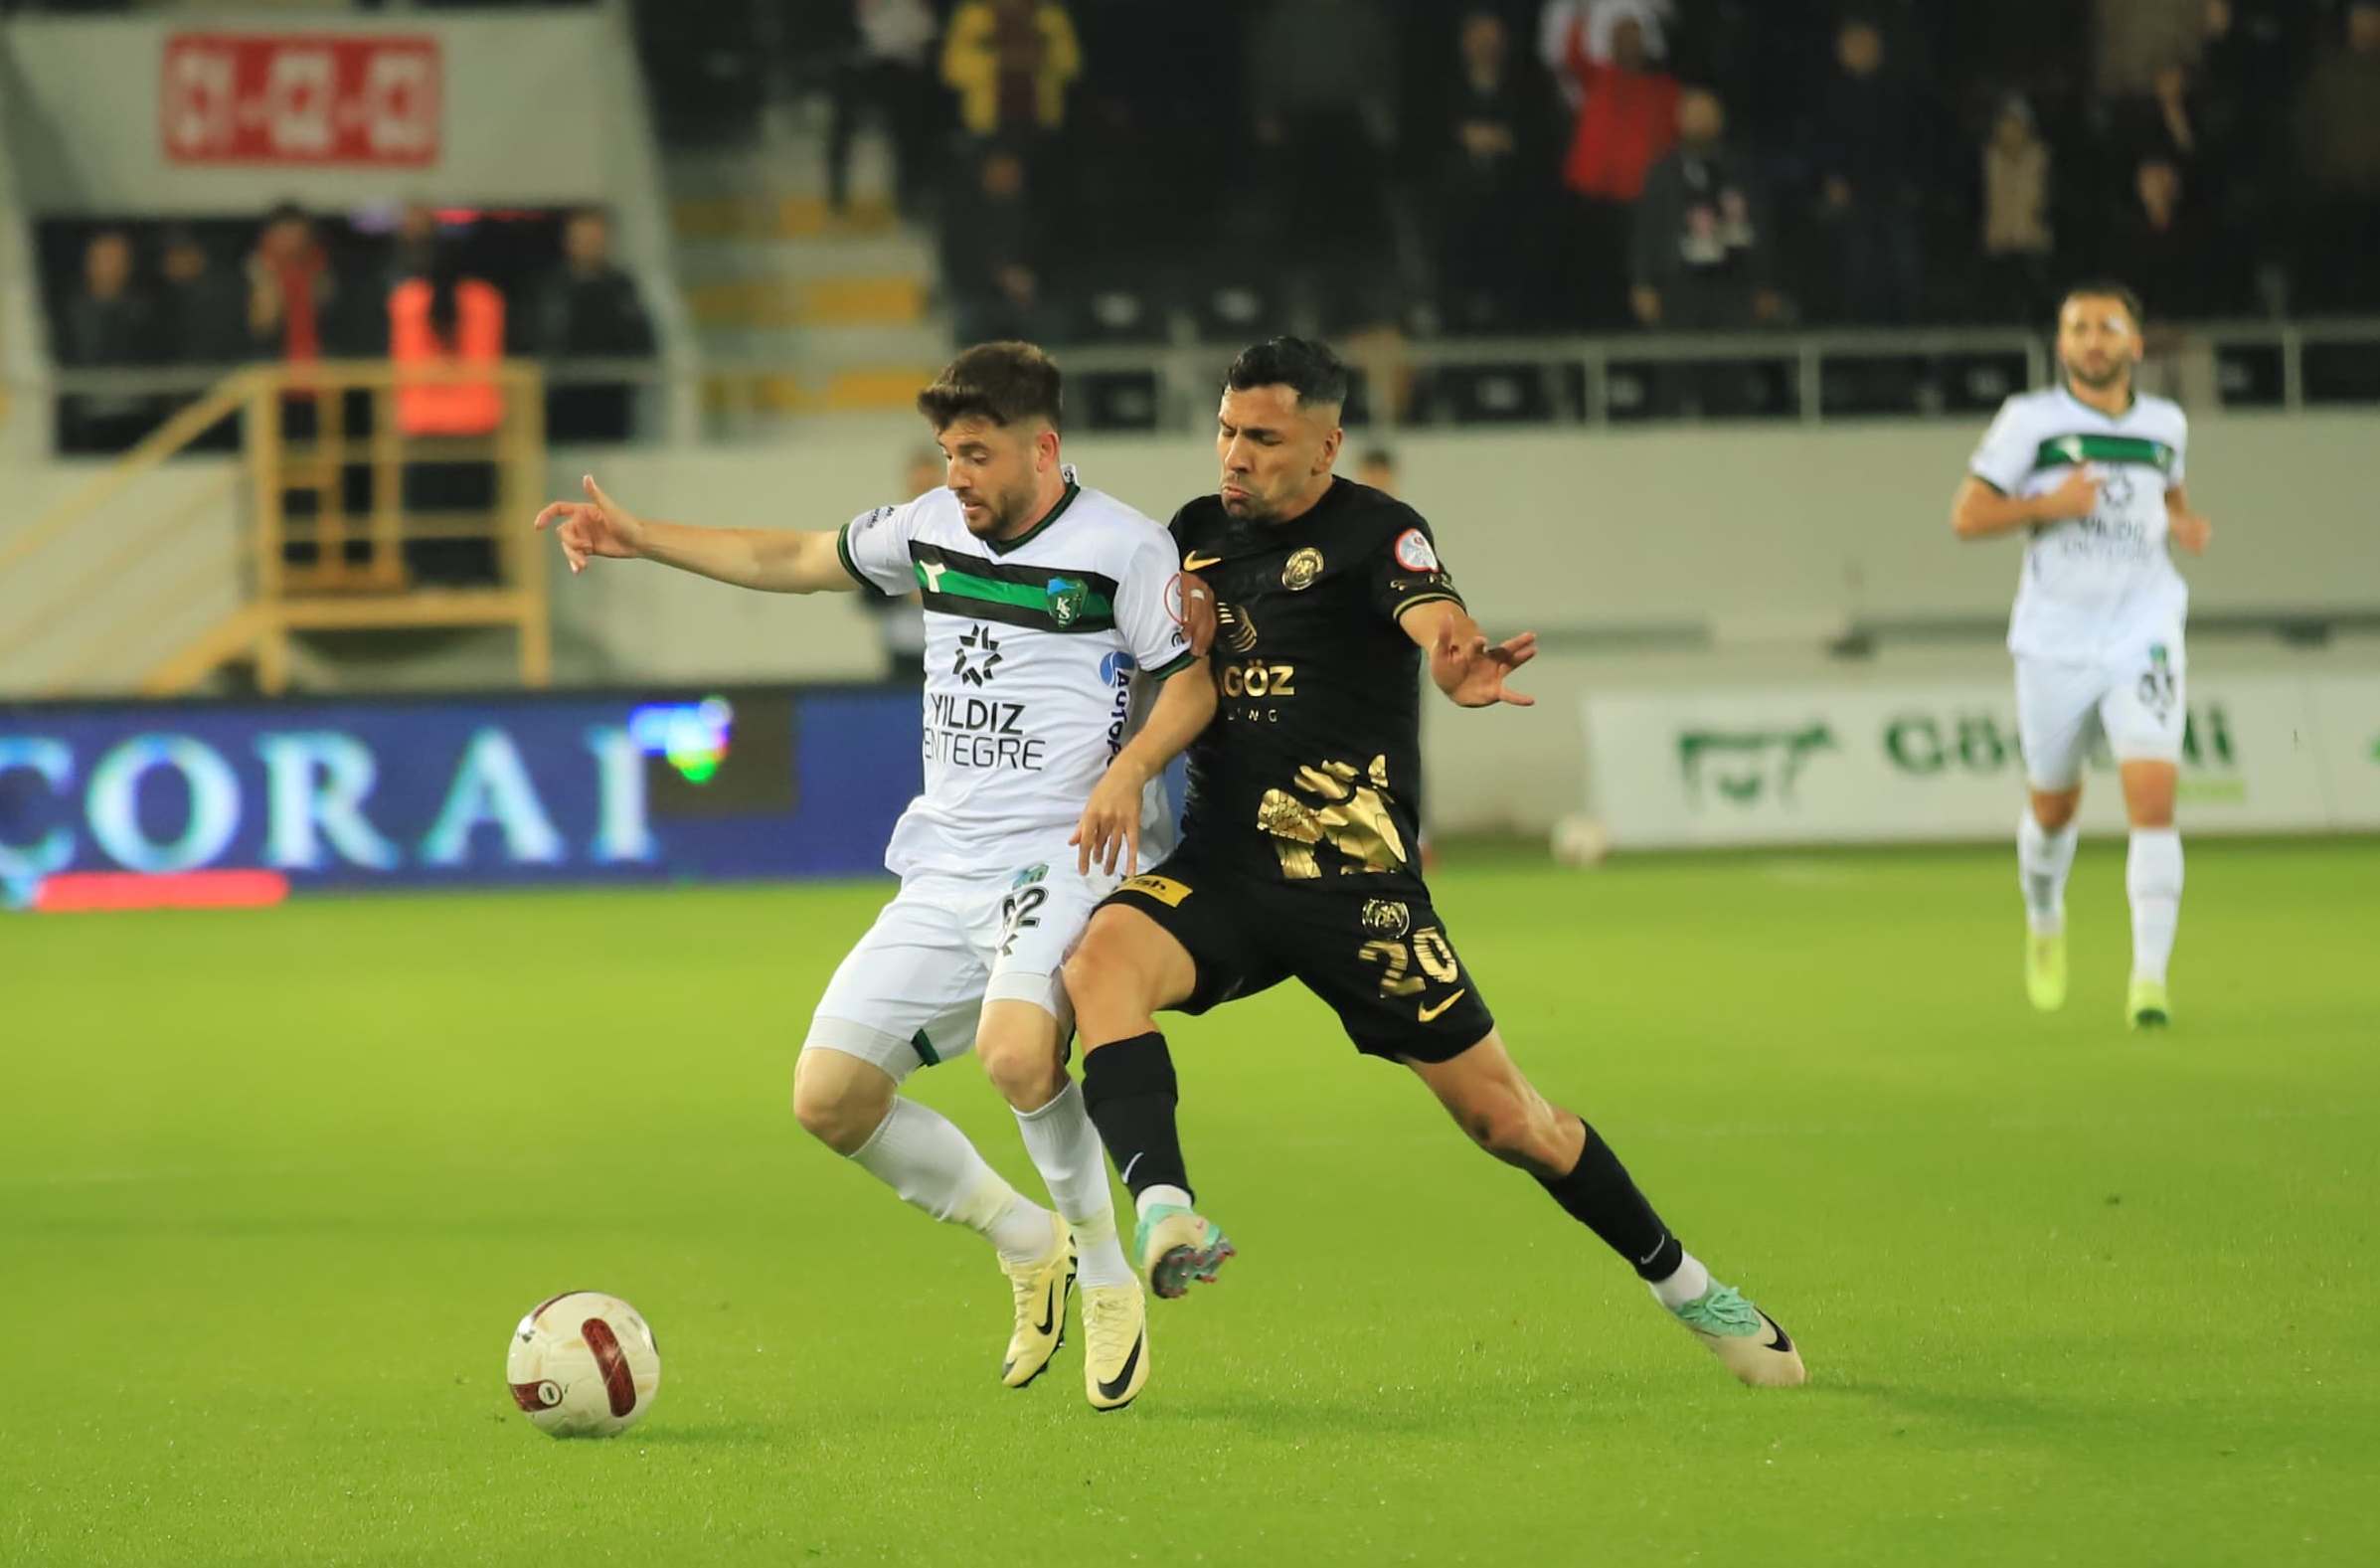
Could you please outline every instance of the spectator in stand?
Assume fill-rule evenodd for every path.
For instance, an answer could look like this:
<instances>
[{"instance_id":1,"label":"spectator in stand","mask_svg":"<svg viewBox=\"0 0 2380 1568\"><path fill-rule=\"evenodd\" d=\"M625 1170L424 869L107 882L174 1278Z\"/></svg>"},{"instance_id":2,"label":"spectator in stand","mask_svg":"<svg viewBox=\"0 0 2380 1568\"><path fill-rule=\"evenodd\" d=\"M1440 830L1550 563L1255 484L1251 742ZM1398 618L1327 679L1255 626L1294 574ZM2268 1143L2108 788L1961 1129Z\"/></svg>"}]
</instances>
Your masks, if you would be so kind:
<instances>
[{"instance_id":1,"label":"spectator in stand","mask_svg":"<svg viewBox=\"0 0 2380 1568\"><path fill-rule=\"evenodd\" d=\"M2243 133L2255 137L2271 116L2254 112L2258 106L2283 102L2295 87L2304 27L2312 13L2302 0L2203 0L2200 70L2216 94L2233 105Z\"/></svg>"},{"instance_id":2,"label":"spectator in stand","mask_svg":"<svg viewBox=\"0 0 2380 1568\"><path fill-rule=\"evenodd\" d=\"M2207 246L2193 292L2199 308L2225 314L2247 308L2267 221L2259 154L2246 122L2255 116L2237 94L2243 85L2230 77L2216 78L2206 70L2173 64L2156 73L2149 95L2118 110L2117 145L2130 161L2136 186L2143 163L2169 164L2184 187L2177 200L2192 216L2187 224ZM2205 58L2217 68L2234 69L2238 60L2211 37ZM2170 321L2188 311L2161 303L2156 314Z\"/></svg>"},{"instance_id":3,"label":"spectator in stand","mask_svg":"<svg viewBox=\"0 0 2380 1568\"><path fill-rule=\"evenodd\" d=\"M442 370L500 364L505 347L505 306L502 294L488 282L466 275L458 251L449 243L434 253L426 275L400 283L389 303L391 357L400 369ZM408 439L493 436L504 419L503 391L491 380L445 379L399 385L395 395L396 424ZM492 513L496 498L495 467L491 461L438 459L409 463L404 474L404 507L410 517L432 517L450 533ZM418 580L451 585L492 583L497 576L493 517L485 536L437 537L409 541L407 560Z\"/></svg>"},{"instance_id":4,"label":"spectator in stand","mask_svg":"<svg viewBox=\"0 0 2380 1568\"><path fill-rule=\"evenodd\" d=\"M2055 240L2051 219L2053 166L2050 150L2038 132L2029 103L2017 96L2003 104L1981 153L1981 250L1984 262L1979 301L1988 320L2032 324L2049 315Z\"/></svg>"},{"instance_id":5,"label":"spectator in stand","mask_svg":"<svg viewBox=\"0 0 2380 1568\"><path fill-rule=\"evenodd\" d=\"M2200 211L2190 202L2183 172L2170 157L2154 154L2141 159L2135 167L2131 197L2115 223L2108 240L2105 264L2121 263L2143 299L2155 301L2154 312L2162 321L2189 320L2206 315L2216 290L2207 268L2207 239Z\"/></svg>"},{"instance_id":6,"label":"spectator in stand","mask_svg":"<svg viewBox=\"0 0 2380 1568\"><path fill-rule=\"evenodd\" d=\"M178 365L200 367L218 375L251 358L254 352L245 319L246 302L239 278L187 228L175 226L166 230L159 263L163 284L158 301L159 334L164 355ZM193 440L195 449L219 451L240 450L240 420L229 417ZM175 411L204 395L195 384L166 402Z\"/></svg>"},{"instance_id":7,"label":"spectator in stand","mask_svg":"<svg viewBox=\"0 0 2380 1568\"><path fill-rule=\"evenodd\" d=\"M1564 96L1574 114L1584 103L1584 90L1568 65L1574 36L1583 38L1588 57L1603 65L1613 62L1615 50L1614 36L1620 21L1634 21L1645 59L1666 61L1669 55L1666 26L1675 16L1676 0L1548 0L1539 11L1538 42L1540 60L1561 86Z\"/></svg>"},{"instance_id":8,"label":"spectator in stand","mask_svg":"<svg viewBox=\"0 0 2380 1568\"><path fill-rule=\"evenodd\" d=\"M1011 339L1042 341L1053 336L1037 249L1039 234L1026 165L1014 151L996 146L978 157L971 181L960 183L949 197L941 229L941 272L959 345Z\"/></svg>"},{"instance_id":9,"label":"spectator in stand","mask_svg":"<svg viewBox=\"0 0 2380 1568\"><path fill-rule=\"evenodd\" d=\"M1774 240L1768 229L1768 211L1751 159L1725 144L1726 110L1714 93L1690 88L1678 99L1676 148L1649 172L1636 212L1631 309L1642 325L1692 331L1734 331L1777 320L1784 304L1774 287Z\"/></svg>"},{"instance_id":10,"label":"spectator in stand","mask_svg":"<svg viewBox=\"0 0 2380 1568\"><path fill-rule=\"evenodd\" d=\"M2200 156L2199 109L2190 67L2177 61L2160 68L2152 78L2148 94L2117 104L2112 115L2120 143L2135 157L2158 157L2187 168Z\"/></svg>"},{"instance_id":11,"label":"spectator in stand","mask_svg":"<svg viewBox=\"0 0 2380 1568\"><path fill-rule=\"evenodd\" d=\"M397 290L408 281L426 276L443 241L445 226L437 207L418 197L406 201L399 212L386 249L380 253L361 286L351 292L351 308L339 310L337 322L326 320L325 335L327 353L376 353L388 340L392 325L388 312Z\"/></svg>"},{"instance_id":12,"label":"spectator in stand","mask_svg":"<svg viewBox=\"0 0 2380 1568\"><path fill-rule=\"evenodd\" d=\"M62 325L59 359L74 369L109 370L156 364L165 357L154 308L134 284L134 253L130 237L121 230L103 229L85 242L82 289L69 301ZM117 451L137 441L154 424L159 411L155 398L126 392L86 393L63 400L60 427L66 449L80 451Z\"/></svg>"},{"instance_id":13,"label":"spectator in stand","mask_svg":"<svg viewBox=\"0 0 2380 1568\"><path fill-rule=\"evenodd\" d=\"M546 281L536 299L528 335L531 351L547 361L642 359L654 354L655 333L632 278L612 261L609 223L603 212L589 207L572 214L563 231L564 265ZM620 383L566 383L552 387L548 396L548 429L554 438L569 440L620 440L630 435L630 387Z\"/></svg>"},{"instance_id":14,"label":"spectator in stand","mask_svg":"<svg viewBox=\"0 0 2380 1568\"><path fill-rule=\"evenodd\" d=\"M2305 237L2305 302L2317 309L2369 310L2380 304L2380 288L2373 283L2373 258L2380 253L2380 0L2353 0L2344 14L2343 42L2319 55L2298 107L2298 145L2312 201Z\"/></svg>"},{"instance_id":15,"label":"spectator in stand","mask_svg":"<svg viewBox=\"0 0 2380 1568\"><path fill-rule=\"evenodd\" d=\"M249 335L254 348L264 356L303 364L322 358L325 326L337 288L326 252L316 237L310 217L298 206L285 204L268 213L256 245L247 262Z\"/></svg>"},{"instance_id":16,"label":"spectator in stand","mask_svg":"<svg viewBox=\"0 0 2380 1568\"><path fill-rule=\"evenodd\" d=\"M572 213L563 230L564 265L548 278L538 298L531 337L535 351L546 358L630 358L652 354L656 336L634 280L613 261L608 217L599 209L588 208Z\"/></svg>"},{"instance_id":17,"label":"spectator in stand","mask_svg":"<svg viewBox=\"0 0 2380 1568\"><path fill-rule=\"evenodd\" d=\"M442 230L442 222L438 209L425 201L414 198L404 205L397 223L391 255L385 273L391 293L406 280L427 275L438 252Z\"/></svg>"},{"instance_id":18,"label":"spectator in stand","mask_svg":"<svg viewBox=\"0 0 2380 1568\"><path fill-rule=\"evenodd\" d=\"M189 229L177 227L166 231L161 259L164 286L161 316L166 353L175 363L226 368L250 357L251 343L243 318L245 304L239 282L222 266Z\"/></svg>"},{"instance_id":19,"label":"spectator in stand","mask_svg":"<svg viewBox=\"0 0 2380 1568\"><path fill-rule=\"evenodd\" d=\"M1359 464L1357 477L1359 482L1393 496L1397 495L1399 482L1399 461L1394 451L1386 447L1373 447L1364 453Z\"/></svg>"},{"instance_id":20,"label":"spectator in stand","mask_svg":"<svg viewBox=\"0 0 2380 1568\"><path fill-rule=\"evenodd\" d=\"M1630 303L1637 320L1648 328L1701 332L1733 332L1774 321L1782 314L1783 301L1774 288L1775 243L1752 158L1725 144L1725 109L1715 94L1696 87L1680 96L1678 148L1651 171L1637 209ZM1652 405L1661 412L1727 416L1753 413L1777 400L1770 371L1745 362L1702 361L1664 366L1653 378Z\"/></svg>"},{"instance_id":21,"label":"spectator in stand","mask_svg":"<svg viewBox=\"0 0 2380 1568\"><path fill-rule=\"evenodd\" d=\"M1389 204L1389 157L1397 132L1395 30L1374 0L1275 0L1249 29L1247 81L1275 249L1321 318L1322 329L1344 337L1393 323L1401 315L1403 267L1382 260L1396 249Z\"/></svg>"},{"instance_id":22,"label":"spectator in stand","mask_svg":"<svg viewBox=\"0 0 2380 1568\"><path fill-rule=\"evenodd\" d=\"M1619 18L1611 33L1611 60L1600 63L1589 53L1585 19L1573 26L1564 57L1566 74L1582 99L1563 173L1573 202L1562 291L1576 319L1595 328L1615 326L1625 319L1620 307L1636 208L1649 172L1676 144L1681 87L1675 78L1650 68L1641 21L1632 15Z\"/></svg>"},{"instance_id":23,"label":"spectator in stand","mask_svg":"<svg viewBox=\"0 0 2380 1568\"><path fill-rule=\"evenodd\" d=\"M1549 181L1552 128L1548 98L1540 79L1524 79L1516 72L1508 29L1496 12L1478 8L1461 19L1459 75L1438 151L1444 162L1440 178L1442 311L1447 327L1461 332L1494 332L1541 324L1544 316L1544 249L1534 232L1545 220L1543 193Z\"/></svg>"},{"instance_id":24,"label":"spectator in stand","mask_svg":"<svg viewBox=\"0 0 2380 1568\"><path fill-rule=\"evenodd\" d=\"M1854 15L1841 24L1835 36L1834 72L1817 89L1806 145L1818 184L1818 237L1825 286L1815 289L1833 320L1869 324L1905 324L1921 312L1920 211L1926 156L1925 123L1916 89L1902 75L1887 68L1884 34L1871 19Z\"/></svg>"},{"instance_id":25,"label":"spectator in stand","mask_svg":"<svg viewBox=\"0 0 2380 1568\"><path fill-rule=\"evenodd\" d=\"M2279 117L2270 108L2291 96L2291 68L2283 19L2270 8L2284 0L2205 0L2205 35L2196 80L2208 146L2199 159L2214 221L2220 231L2241 237L2248 252L2268 251L2275 261L2285 248L2271 243L2278 205L2271 196Z\"/></svg>"},{"instance_id":26,"label":"spectator in stand","mask_svg":"<svg viewBox=\"0 0 2380 1568\"><path fill-rule=\"evenodd\" d=\"M850 0L857 41L836 73L827 155L828 200L837 214L848 211L851 150L862 112L872 108L879 114L895 153L895 198L902 211L915 216L932 183L932 150L937 113L930 65L940 25L929 0Z\"/></svg>"},{"instance_id":27,"label":"spectator in stand","mask_svg":"<svg viewBox=\"0 0 2380 1568\"><path fill-rule=\"evenodd\" d=\"M962 0L951 16L941 59L942 82L956 94L961 127L976 138L999 138L1018 149L1047 143L1065 124L1068 89L1083 70L1079 40L1067 8L1055 0Z\"/></svg>"}]
</instances>

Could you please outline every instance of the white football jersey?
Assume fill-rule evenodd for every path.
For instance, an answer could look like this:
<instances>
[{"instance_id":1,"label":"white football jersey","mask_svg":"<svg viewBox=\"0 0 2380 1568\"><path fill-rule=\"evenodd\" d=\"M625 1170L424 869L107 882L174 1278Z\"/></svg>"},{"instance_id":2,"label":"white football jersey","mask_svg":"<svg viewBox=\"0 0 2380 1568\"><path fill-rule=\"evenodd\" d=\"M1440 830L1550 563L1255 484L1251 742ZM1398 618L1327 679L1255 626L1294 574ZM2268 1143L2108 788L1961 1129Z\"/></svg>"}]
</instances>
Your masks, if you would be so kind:
<instances>
[{"instance_id":1,"label":"white football jersey","mask_svg":"<svg viewBox=\"0 0 2380 1568\"><path fill-rule=\"evenodd\" d=\"M2099 502L2091 516L2035 527L2026 548L2007 643L2015 653L2052 659L2093 660L2162 643L2178 659L2188 595L2168 550L2165 492L2183 483L2188 420L2170 400L2141 395L2118 418L2089 407L2062 387L2009 397L1970 460L1970 471L2005 494L2030 496L2056 489L2076 465L2087 465L2100 482Z\"/></svg>"},{"instance_id":2,"label":"white football jersey","mask_svg":"<svg viewBox=\"0 0 2380 1568\"><path fill-rule=\"evenodd\" d=\"M985 874L1012 870L1020 849L1072 831L1098 780L1140 723L1156 685L1194 659L1171 599L1179 564L1164 528L1106 494L1078 486L1070 467L1065 497L1043 522L1018 539L998 544L969 534L957 498L946 488L861 515L838 536L842 562L861 583L888 594L923 593L927 627L924 697L924 791L903 814L888 847L885 864L896 873ZM1170 817L1161 784L1152 784L1144 801L1141 864L1145 867L1170 847Z\"/></svg>"}]
</instances>

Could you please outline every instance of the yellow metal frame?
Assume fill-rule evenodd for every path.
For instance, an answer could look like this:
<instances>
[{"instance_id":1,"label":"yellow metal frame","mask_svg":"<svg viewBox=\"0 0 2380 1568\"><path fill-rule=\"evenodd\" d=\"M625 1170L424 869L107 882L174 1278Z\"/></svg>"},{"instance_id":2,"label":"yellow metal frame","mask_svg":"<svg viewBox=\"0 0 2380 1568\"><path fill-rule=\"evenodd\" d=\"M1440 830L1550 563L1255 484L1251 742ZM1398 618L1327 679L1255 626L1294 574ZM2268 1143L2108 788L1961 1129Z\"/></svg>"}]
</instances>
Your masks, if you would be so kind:
<instances>
[{"instance_id":1,"label":"yellow metal frame","mask_svg":"<svg viewBox=\"0 0 2380 1568\"><path fill-rule=\"evenodd\" d=\"M84 612L127 565L245 477L248 525L234 545L246 558L249 598L243 608L148 672L139 685L145 695L168 696L190 691L227 663L251 657L262 692L279 696L288 686L293 636L303 632L494 626L516 630L522 684L542 688L553 678L548 560L527 526L545 482L544 379L535 364L508 361L492 366L398 367L388 362L328 362L238 371L170 420L0 551L0 572L39 551L105 528L107 508L128 486L236 412L245 413L245 451L241 473L168 514L112 529L90 565L43 612L0 636L0 658L63 624L74 624L91 648L66 676L69 684L105 659L106 648L165 608L152 598L96 622ZM502 421L486 437L407 438L396 424L399 387L455 382L496 385L503 395ZM496 473L494 510L486 514L406 515L402 482L409 461L488 461ZM409 540L489 538L495 546L498 585L488 589L420 589L411 584L404 556ZM285 413L294 403L313 406L314 436L303 444L289 439ZM369 503L360 519L347 512L346 480L351 467L369 475ZM352 435L345 422L350 395L371 399L370 436ZM314 517L295 526L286 502L293 490L315 496ZM314 545L311 564L290 563L292 544Z\"/></svg>"}]
</instances>

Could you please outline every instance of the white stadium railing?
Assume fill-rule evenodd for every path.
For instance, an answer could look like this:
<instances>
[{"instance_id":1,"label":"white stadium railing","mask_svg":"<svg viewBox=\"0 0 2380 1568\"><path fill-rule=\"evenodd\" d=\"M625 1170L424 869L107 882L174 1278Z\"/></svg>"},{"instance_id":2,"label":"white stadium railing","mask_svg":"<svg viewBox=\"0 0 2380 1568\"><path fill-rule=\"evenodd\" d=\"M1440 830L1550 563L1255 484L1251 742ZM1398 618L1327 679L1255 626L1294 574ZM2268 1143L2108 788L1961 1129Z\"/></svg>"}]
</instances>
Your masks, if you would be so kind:
<instances>
[{"instance_id":1,"label":"white stadium railing","mask_svg":"<svg viewBox=\"0 0 2380 1568\"><path fill-rule=\"evenodd\" d=\"M1676 421L1682 416L1655 394L1663 376L1696 367L1759 371L1769 391L1752 417L1815 425L1843 419L1972 417L2010 392L2048 382L2053 345L2038 332L1991 328L1919 328L1706 335L1651 333L1599 337L1369 339L1344 346L1366 390L1351 421L1378 432L1405 424L1604 427ZM2190 405L2292 412L2380 400L2380 317L2315 321L2195 323L2154 334L2150 382L2177 390ZM1069 344L1056 350L1076 391L1077 420L1083 427L1177 432L1203 426L1236 344ZM753 390L788 379L781 361L712 356L703 360L561 361L546 366L549 386L626 385L638 391L638 436L660 439L686 392L701 389L704 434L711 438L762 436L783 428ZM183 366L117 370L20 370L8 382L22 418L48 397L198 395L233 367ZM1836 377L1879 369L1900 373L1904 389L1888 407L1830 407ZM1467 376L1508 407L1447 410L1442 380ZM2343 353L2363 360L2341 392L2308 375L2308 362Z\"/></svg>"}]
</instances>

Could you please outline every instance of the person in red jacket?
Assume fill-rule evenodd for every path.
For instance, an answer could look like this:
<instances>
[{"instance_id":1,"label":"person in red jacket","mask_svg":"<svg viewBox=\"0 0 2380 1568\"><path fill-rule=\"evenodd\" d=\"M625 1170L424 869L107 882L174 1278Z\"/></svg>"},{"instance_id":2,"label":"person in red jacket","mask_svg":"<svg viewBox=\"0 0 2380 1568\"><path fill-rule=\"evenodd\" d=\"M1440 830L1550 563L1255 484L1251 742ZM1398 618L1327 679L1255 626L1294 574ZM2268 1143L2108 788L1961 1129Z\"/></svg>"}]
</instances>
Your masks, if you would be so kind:
<instances>
[{"instance_id":1,"label":"person in red jacket","mask_svg":"<svg viewBox=\"0 0 2380 1568\"><path fill-rule=\"evenodd\" d=\"M400 370L498 364L505 351L505 302L496 287L464 273L459 256L448 246L433 254L426 275L400 282L390 296L391 357ZM418 579L454 585L491 583L495 578L494 532L495 470L493 462L437 460L406 465L404 506L410 520L434 521L447 532L486 514L487 537L416 539L408 544L407 559ZM490 436L496 433L505 415L502 389L491 379L407 382L401 377L394 397L396 424L407 438Z\"/></svg>"},{"instance_id":2,"label":"person in red jacket","mask_svg":"<svg viewBox=\"0 0 2380 1568\"><path fill-rule=\"evenodd\" d=\"M1680 85L1675 77L1651 67L1639 21L1624 17L1614 27L1610 61L1597 61L1589 52L1584 16L1573 23L1565 52L1566 72L1582 100L1563 173L1573 199L1573 238L1564 285L1585 323L1600 327L1619 324L1625 316L1627 247L1633 227L1633 209L1650 168L1669 152L1676 139L1676 115Z\"/></svg>"}]
</instances>

